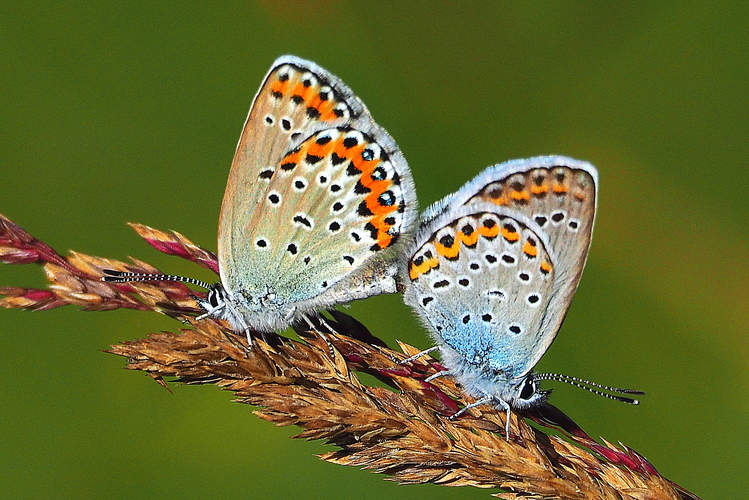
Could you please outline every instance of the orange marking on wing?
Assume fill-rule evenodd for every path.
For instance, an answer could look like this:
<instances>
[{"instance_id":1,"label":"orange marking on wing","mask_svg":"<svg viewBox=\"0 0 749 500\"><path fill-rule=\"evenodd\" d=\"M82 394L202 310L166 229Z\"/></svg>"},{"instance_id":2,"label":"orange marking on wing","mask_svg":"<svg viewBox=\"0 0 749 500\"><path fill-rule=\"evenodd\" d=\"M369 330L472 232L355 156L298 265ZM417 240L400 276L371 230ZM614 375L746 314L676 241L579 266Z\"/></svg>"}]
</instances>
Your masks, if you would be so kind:
<instances>
[{"instance_id":1,"label":"orange marking on wing","mask_svg":"<svg viewBox=\"0 0 749 500\"><path fill-rule=\"evenodd\" d=\"M360 180L361 184L371 190L370 194L367 195L367 198L372 198L376 199L380 195L386 191L393 183L389 180L373 180L370 175L366 175L363 173Z\"/></svg>"},{"instance_id":2,"label":"orange marking on wing","mask_svg":"<svg viewBox=\"0 0 749 500\"><path fill-rule=\"evenodd\" d=\"M370 221L376 227L385 231L387 231L391 226L385 222L385 218L391 213L397 211L397 202L392 205L388 206L379 205L377 212L373 212L374 214Z\"/></svg>"},{"instance_id":3,"label":"orange marking on wing","mask_svg":"<svg viewBox=\"0 0 749 500\"><path fill-rule=\"evenodd\" d=\"M467 246L471 246L475 245L478 241L479 235L479 231L474 231L469 235L467 235L460 230L457 234L460 243L464 244Z\"/></svg>"},{"instance_id":4,"label":"orange marking on wing","mask_svg":"<svg viewBox=\"0 0 749 500\"><path fill-rule=\"evenodd\" d=\"M271 85L271 91L275 93L279 93L283 95L287 94L289 84L289 80L284 81L276 80Z\"/></svg>"},{"instance_id":5,"label":"orange marking on wing","mask_svg":"<svg viewBox=\"0 0 749 500\"><path fill-rule=\"evenodd\" d=\"M520 234L516 231L512 231L503 227L502 226L501 233L503 237L503 238L509 242L515 242L519 240L520 238Z\"/></svg>"},{"instance_id":6,"label":"orange marking on wing","mask_svg":"<svg viewBox=\"0 0 749 500\"><path fill-rule=\"evenodd\" d=\"M487 227L482 224L478 229L478 232L483 236L488 238L492 238L496 237L499 233L500 229L498 224L490 228Z\"/></svg>"},{"instance_id":7,"label":"orange marking on wing","mask_svg":"<svg viewBox=\"0 0 749 500\"><path fill-rule=\"evenodd\" d=\"M390 214L398 209L397 204L394 204L390 206L385 206L375 202L376 207L370 208L374 215L369 219L369 223L377 229L376 241L380 248L385 248L391 245L394 241L394 235L390 233L394 226L390 224L385 220L390 216ZM368 207L372 204L370 195L365 201Z\"/></svg>"},{"instance_id":8,"label":"orange marking on wing","mask_svg":"<svg viewBox=\"0 0 749 500\"><path fill-rule=\"evenodd\" d=\"M434 246L437 253L449 259L455 258L459 255L460 251L460 245L459 241L455 241L455 243L450 247L442 245L439 241L435 241Z\"/></svg>"},{"instance_id":9,"label":"orange marking on wing","mask_svg":"<svg viewBox=\"0 0 749 500\"><path fill-rule=\"evenodd\" d=\"M292 92L292 96L295 95L299 95L303 100L306 104L310 99L310 95L315 89L311 86L305 87L302 82L298 82L294 88Z\"/></svg>"},{"instance_id":10,"label":"orange marking on wing","mask_svg":"<svg viewBox=\"0 0 749 500\"><path fill-rule=\"evenodd\" d=\"M583 191L576 191L575 193L575 197L580 201L584 201L586 198L585 192Z\"/></svg>"},{"instance_id":11,"label":"orange marking on wing","mask_svg":"<svg viewBox=\"0 0 749 500\"><path fill-rule=\"evenodd\" d=\"M315 109L320 112L320 120L328 122L334 121L341 118L335 114L335 108L338 103L338 101L334 99L328 99L324 101L320 99L320 94L318 91L313 100ZM328 92L328 96L332 95L332 91Z\"/></svg>"},{"instance_id":12,"label":"orange marking on wing","mask_svg":"<svg viewBox=\"0 0 749 500\"><path fill-rule=\"evenodd\" d=\"M393 236L384 231L378 230L376 244L382 249L384 249L391 245L393 238Z\"/></svg>"},{"instance_id":13,"label":"orange marking on wing","mask_svg":"<svg viewBox=\"0 0 749 500\"><path fill-rule=\"evenodd\" d=\"M376 218L384 218L388 214L396 210L397 210L397 201L391 205L384 205L379 202L379 197L383 192L377 193L373 192L365 198L365 203L368 209L373 213ZM380 226L375 222L380 219L373 219L372 222L376 227L386 226L383 222Z\"/></svg>"},{"instance_id":14,"label":"orange marking on wing","mask_svg":"<svg viewBox=\"0 0 749 500\"><path fill-rule=\"evenodd\" d=\"M545 185L547 184L543 184L539 186L535 185L531 187L531 191L534 195L545 194L548 192L548 187Z\"/></svg>"},{"instance_id":15,"label":"orange marking on wing","mask_svg":"<svg viewBox=\"0 0 749 500\"><path fill-rule=\"evenodd\" d=\"M523 246L523 252L527 255L531 257L536 257L538 254L538 250L536 245L532 244L530 240L526 240L526 241Z\"/></svg>"},{"instance_id":16,"label":"orange marking on wing","mask_svg":"<svg viewBox=\"0 0 749 500\"><path fill-rule=\"evenodd\" d=\"M511 199L515 201L529 201L530 199L530 193L526 190L519 191L515 191L513 190L510 194Z\"/></svg>"},{"instance_id":17,"label":"orange marking on wing","mask_svg":"<svg viewBox=\"0 0 749 500\"><path fill-rule=\"evenodd\" d=\"M335 154L341 158L344 158L348 160L351 156L351 150L347 149L343 144L345 137L342 133L335 142L333 149Z\"/></svg>"},{"instance_id":18,"label":"orange marking on wing","mask_svg":"<svg viewBox=\"0 0 749 500\"><path fill-rule=\"evenodd\" d=\"M548 274L552 269L552 268L551 264L546 261L543 261L540 266L541 271L545 274Z\"/></svg>"},{"instance_id":19,"label":"orange marking on wing","mask_svg":"<svg viewBox=\"0 0 749 500\"><path fill-rule=\"evenodd\" d=\"M307 102L307 106L310 107L314 108L319 111L320 111L319 107L320 107L322 101L320 100L319 93L317 93L311 97Z\"/></svg>"},{"instance_id":20,"label":"orange marking on wing","mask_svg":"<svg viewBox=\"0 0 749 500\"><path fill-rule=\"evenodd\" d=\"M364 171L360 165L365 161L361 157L361 153L365 148L367 144L361 143L358 145L348 149L342 146L343 151L346 158L350 159L354 167L360 171ZM346 137L342 136L342 140ZM340 142L343 144L343 141Z\"/></svg>"},{"instance_id":21,"label":"orange marking on wing","mask_svg":"<svg viewBox=\"0 0 749 500\"><path fill-rule=\"evenodd\" d=\"M335 101L326 101L317 109L321 112L320 120L328 122L338 120L341 118L335 113Z\"/></svg>"},{"instance_id":22,"label":"orange marking on wing","mask_svg":"<svg viewBox=\"0 0 749 500\"><path fill-rule=\"evenodd\" d=\"M293 163L297 164L301 161L302 155L305 149L306 148L302 147L297 151L293 151L287 154L281 161L281 165L289 163Z\"/></svg>"},{"instance_id":23,"label":"orange marking on wing","mask_svg":"<svg viewBox=\"0 0 749 500\"><path fill-rule=\"evenodd\" d=\"M363 142L350 149L352 155L351 159L353 166L362 172L367 178L374 169L376 165L372 165L380 162L373 160L367 161L362 156L362 152L366 149L369 144Z\"/></svg>"},{"instance_id":24,"label":"orange marking on wing","mask_svg":"<svg viewBox=\"0 0 749 500\"><path fill-rule=\"evenodd\" d=\"M318 119L324 121L333 121L339 118L332 112L336 102L329 99L324 101L322 101L318 92L312 96L307 104L308 106L317 110L320 115Z\"/></svg>"},{"instance_id":25,"label":"orange marking on wing","mask_svg":"<svg viewBox=\"0 0 749 500\"><path fill-rule=\"evenodd\" d=\"M311 141L307 149L307 153L316 156L323 157L323 158L329 155L334 146L333 140L325 144L319 144L315 141Z\"/></svg>"},{"instance_id":26,"label":"orange marking on wing","mask_svg":"<svg viewBox=\"0 0 749 500\"><path fill-rule=\"evenodd\" d=\"M379 158L367 161L360 156L352 158L352 161L355 167L362 172L361 184L373 190L379 183L385 183L389 187L391 181L380 181L372 179L371 174L381 162ZM384 188L379 193L383 192L388 188Z\"/></svg>"},{"instance_id":27,"label":"orange marking on wing","mask_svg":"<svg viewBox=\"0 0 749 500\"><path fill-rule=\"evenodd\" d=\"M505 206L509 204L509 200L505 190L497 186L493 187L485 190L479 195L482 200L489 201L500 206Z\"/></svg>"},{"instance_id":28,"label":"orange marking on wing","mask_svg":"<svg viewBox=\"0 0 749 500\"><path fill-rule=\"evenodd\" d=\"M565 185L561 184L554 184L553 189L554 193L561 194L567 193L568 189Z\"/></svg>"},{"instance_id":29,"label":"orange marking on wing","mask_svg":"<svg viewBox=\"0 0 749 500\"><path fill-rule=\"evenodd\" d=\"M439 266L439 260L436 258L433 258L426 260L420 265L416 265L412 262L410 263L409 270L409 275L412 281L416 279L420 276Z\"/></svg>"}]
</instances>

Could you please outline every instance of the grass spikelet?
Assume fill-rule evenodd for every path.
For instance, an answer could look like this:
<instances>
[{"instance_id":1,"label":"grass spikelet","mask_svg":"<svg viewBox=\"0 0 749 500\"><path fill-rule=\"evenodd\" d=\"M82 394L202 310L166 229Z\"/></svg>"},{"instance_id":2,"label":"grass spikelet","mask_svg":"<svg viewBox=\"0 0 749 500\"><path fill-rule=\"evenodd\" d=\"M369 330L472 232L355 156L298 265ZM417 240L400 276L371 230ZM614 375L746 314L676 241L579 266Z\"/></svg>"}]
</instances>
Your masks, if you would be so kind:
<instances>
[{"instance_id":1,"label":"grass spikelet","mask_svg":"<svg viewBox=\"0 0 749 500\"><path fill-rule=\"evenodd\" d=\"M160 271L138 260L127 263L73 252L65 258L0 215L0 261L11 264L42 264L50 286L45 290L5 286L0 289L2 307L41 310L70 305L98 311L122 308L151 310L191 323L191 327L174 332L153 333L144 338L112 346L109 352L127 359L127 368L145 372L166 387L166 379L189 384L212 384L233 392L238 402L255 406L257 416L278 426L298 426L301 430L296 438L322 440L336 448L320 456L323 460L386 474L393 480L404 484L427 483L495 489L495 497L506 499L635 499L639 500L698 499L694 495L665 479L647 460L628 447L596 442L558 409L549 405L531 414L512 415L510 440L503 436L504 414L486 406L475 407L459 419L448 418L468 402L450 377L441 377L427 384L423 379L441 369L439 362L428 357L406 365L397 364L420 350L401 342L399 351L390 349L353 318L337 311L296 330L302 340L297 342L274 334L257 335L250 350L243 335L236 335L226 324L210 319L194 322L194 315L201 313L185 284L173 282L112 284L99 281L104 269L154 273ZM130 225L156 249L188 259L210 269L217 270L216 258L178 233L158 231L147 226ZM369 373L386 387L364 385L356 372Z\"/></svg>"}]
</instances>

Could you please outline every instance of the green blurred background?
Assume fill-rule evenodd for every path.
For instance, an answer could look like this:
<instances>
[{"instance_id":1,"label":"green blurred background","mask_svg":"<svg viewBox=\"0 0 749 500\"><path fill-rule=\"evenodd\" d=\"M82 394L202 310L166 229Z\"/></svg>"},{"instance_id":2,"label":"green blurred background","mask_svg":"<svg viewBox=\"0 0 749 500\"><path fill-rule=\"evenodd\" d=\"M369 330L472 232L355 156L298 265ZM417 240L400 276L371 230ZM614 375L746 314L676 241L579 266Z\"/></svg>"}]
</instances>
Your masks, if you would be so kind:
<instances>
[{"instance_id":1,"label":"green blurred background","mask_svg":"<svg viewBox=\"0 0 749 500\"><path fill-rule=\"evenodd\" d=\"M272 60L287 52L314 60L346 81L399 143L410 163L423 207L458 187L488 165L513 158L556 153L589 160L600 169L601 195L594 241L586 272L562 332L538 368L648 391L640 407L623 406L564 385L556 388L552 400L592 435L624 442L649 458L664 475L705 498L739 498L749 489L746 454L749 449L749 174L749 4L741 2L470 3L315 1L167 5L159 2L1 3L0 18L0 211L63 253L70 249L113 258L139 257L168 271L213 280L209 272L149 248L124 223L129 220L178 231L213 250L218 213L233 150L252 98ZM296 429L276 429L215 388L174 386L172 395L141 373L124 371L124 359L100 352L110 344L181 326L170 319L132 311L89 314L67 308L46 312L0 311L0 498L279 498L376 499L489 498L486 490L429 486L398 486L375 474L323 463L313 455L330 449L322 444L290 440ZM357 302L348 310L392 345L397 338L426 348L427 336L397 295ZM45 282L37 266L0 266L0 285L39 286Z\"/></svg>"}]
</instances>

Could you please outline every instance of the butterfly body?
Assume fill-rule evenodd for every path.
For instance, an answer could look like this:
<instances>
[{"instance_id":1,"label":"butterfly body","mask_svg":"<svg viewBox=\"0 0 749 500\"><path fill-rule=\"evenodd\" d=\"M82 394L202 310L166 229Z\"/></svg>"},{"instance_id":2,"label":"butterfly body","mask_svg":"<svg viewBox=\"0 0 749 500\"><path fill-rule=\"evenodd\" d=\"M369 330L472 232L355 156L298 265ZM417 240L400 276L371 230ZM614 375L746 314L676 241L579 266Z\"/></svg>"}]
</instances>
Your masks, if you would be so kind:
<instances>
[{"instance_id":1,"label":"butterfly body","mask_svg":"<svg viewBox=\"0 0 749 500\"><path fill-rule=\"evenodd\" d=\"M483 403L491 402L502 409L531 407L545 401L547 393L539 390L533 378L532 369L556 337L578 284L590 245L597 194L597 174L593 165L564 157L541 157L509 162L488 168L458 191L425 210L401 273L406 285L404 300L418 312L441 351L443 364L467 392Z\"/></svg>"}]
</instances>

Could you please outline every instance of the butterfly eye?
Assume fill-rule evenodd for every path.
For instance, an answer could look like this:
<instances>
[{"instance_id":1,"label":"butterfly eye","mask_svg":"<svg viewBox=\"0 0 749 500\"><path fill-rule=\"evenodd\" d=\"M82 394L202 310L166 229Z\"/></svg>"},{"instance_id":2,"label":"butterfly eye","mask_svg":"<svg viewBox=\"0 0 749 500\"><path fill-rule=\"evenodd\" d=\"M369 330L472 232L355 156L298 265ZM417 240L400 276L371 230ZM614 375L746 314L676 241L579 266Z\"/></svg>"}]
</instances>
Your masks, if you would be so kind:
<instances>
[{"instance_id":1,"label":"butterfly eye","mask_svg":"<svg viewBox=\"0 0 749 500\"><path fill-rule=\"evenodd\" d=\"M535 382L531 377L527 377L524 382L520 394L520 399L527 400L532 398L536 392L537 388Z\"/></svg>"},{"instance_id":2,"label":"butterfly eye","mask_svg":"<svg viewBox=\"0 0 749 500\"><path fill-rule=\"evenodd\" d=\"M212 308L216 308L219 306L220 302L218 295L219 295L218 290L214 288L209 291L207 299Z\"/></svg>"}]
</instances>

